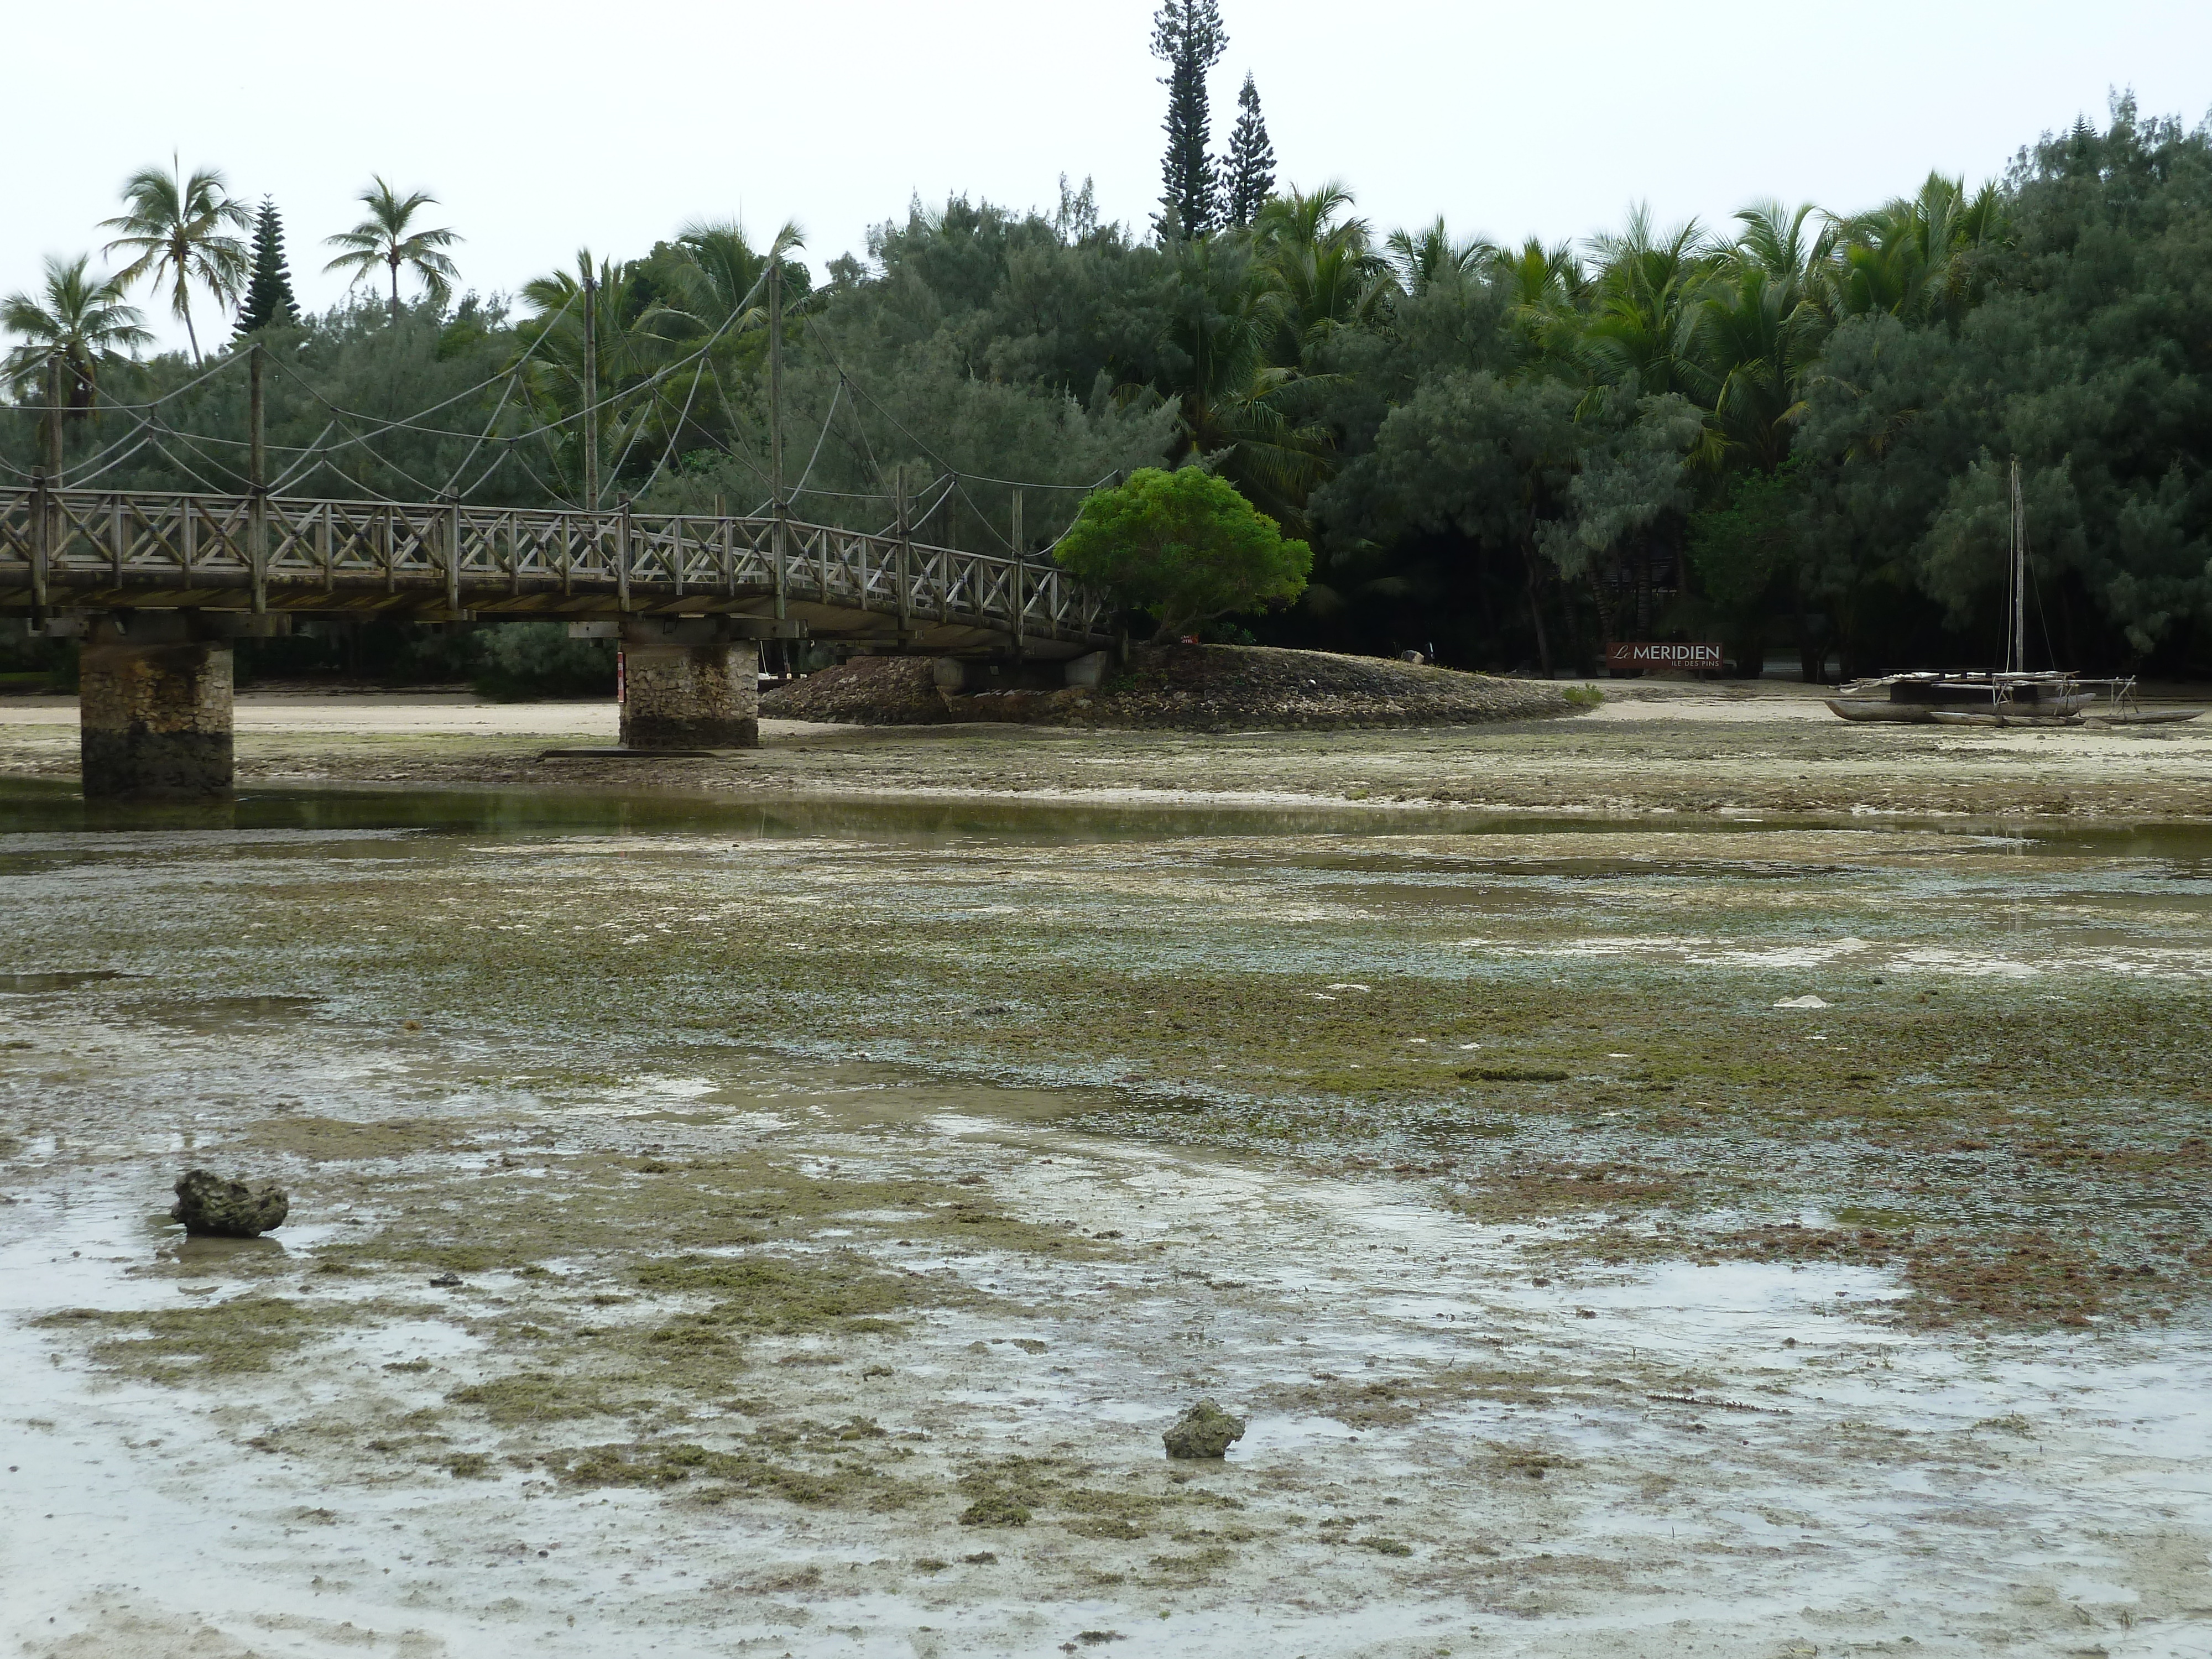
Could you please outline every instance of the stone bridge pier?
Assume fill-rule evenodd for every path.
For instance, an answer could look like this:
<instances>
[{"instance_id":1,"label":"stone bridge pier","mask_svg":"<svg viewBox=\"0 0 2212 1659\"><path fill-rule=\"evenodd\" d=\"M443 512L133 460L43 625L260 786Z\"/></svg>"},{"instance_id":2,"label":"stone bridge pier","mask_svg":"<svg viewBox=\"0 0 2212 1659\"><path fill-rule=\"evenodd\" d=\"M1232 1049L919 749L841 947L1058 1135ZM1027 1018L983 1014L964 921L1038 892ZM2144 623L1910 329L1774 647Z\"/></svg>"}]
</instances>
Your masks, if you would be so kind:
<instances>
[{"instance_id":1,"label":"stone bridge pier","mask_svg":"<svg viewBox=\"0 0 2212 1659\"><path fill-rule=\"evenodd\" d=\"M649 750L757 747L759 647L757 637L737 637L746 619L706 617L625 618L619 626L623 663L619 742L624 748Z\"/></svg>"},{"instance_id":2,"label":"stone bridge pier","mask_svg":"<svg viewBox=\"0 0 2212 1659\"><path fill-rule=\"evenodd\" d=\"M81 761L83 794L88 798L204 799L228 794L234 781L233 654L228 638L210 637L190 611L113 612L89 620L80 658Z\"/></svg>"}]
</instances>

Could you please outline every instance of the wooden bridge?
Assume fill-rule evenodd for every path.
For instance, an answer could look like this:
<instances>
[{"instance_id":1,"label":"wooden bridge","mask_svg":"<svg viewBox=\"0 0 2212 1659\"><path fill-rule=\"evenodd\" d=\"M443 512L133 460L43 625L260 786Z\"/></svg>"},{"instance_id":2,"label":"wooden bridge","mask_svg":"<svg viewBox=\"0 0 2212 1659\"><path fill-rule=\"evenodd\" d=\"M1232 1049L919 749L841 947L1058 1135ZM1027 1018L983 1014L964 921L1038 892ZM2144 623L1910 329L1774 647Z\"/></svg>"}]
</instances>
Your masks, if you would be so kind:
<instances>
[{"instance_id":1,"label":"wooden bridge","mask_svg":"<svg viewBox=\"0 0 2212 1659\"><path fill-rule=\"evenodd\" d=\"M1052 566L789 519L395 503L278 496L71 489L36 483L0 490L0 612L27 612L46 632L79 635L83 786L88 795L195 797L228 792L233 776L231 640L285 631L295 615L447 622L544 618L622 643L621 734L625 750L734 749L757 744L759 640L817 637L894 652L1071 662L1111 643L1110 602Z\"/></svg>"},{"instance_id":2,"label":"wooden bridge","mask_svg":"<svg viewBox=\"0 0 2212 1659\"><path fill-rule=\"evenodd\" d=\"M1048 564L963 551L790 519L397 503L265 495L78 490L33 486L0 489L0 611L141 611L395 617L415 621L717 617L730 637L824 637L933 653L1073 658L1110 641L1110 602Z\"/></svg>"}]
</instances>

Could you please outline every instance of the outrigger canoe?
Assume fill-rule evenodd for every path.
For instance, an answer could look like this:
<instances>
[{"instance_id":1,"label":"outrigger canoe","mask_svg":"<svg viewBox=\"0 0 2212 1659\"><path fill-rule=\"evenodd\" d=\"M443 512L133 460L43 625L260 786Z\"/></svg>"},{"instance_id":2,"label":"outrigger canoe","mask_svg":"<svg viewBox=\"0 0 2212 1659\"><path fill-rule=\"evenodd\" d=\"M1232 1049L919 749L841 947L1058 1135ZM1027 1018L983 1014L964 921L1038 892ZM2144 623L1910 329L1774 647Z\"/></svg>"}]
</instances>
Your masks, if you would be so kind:
<instances>
[{"instance_id":1,"label":"outrigger canoe","mask_svg":"<svg viewBox=\"0 0 2212 1659\"><path fill-rule=\"evenodd\" d=\"M2068 672L2054 671L2025 674L1924 672L1893 675L1854 682L1825 704L1838 718L1855 722L1914 723L2028 727L2081 725L2145 726L2193 721L2205 711L2196 708L2143 708L2136 700L2135 682L2129 678L2088 681Z\"/></svg>"},{"instance_id":2,"label":"outrigger canoe","mask_svg":"<svg viewBox=\"0 0 2212 1659\"><path fill-rule=\"evenodd\" d=\"M2197 720L2205 711L2192 708L2152 708L2128 710L2122 712L2090 714L2087 718L2091 724L2120 726L2152 725L2185 722Z\"/></svg>"},{"instance_id":3,"label":"outrigger canoe","mask_svg":"<svg viewBox=\"0 0 2212 1659\"><path fill-rule=\"evenodd\" d=\"M2041 727L2080 726L2085 722L2079 713L2037 713L1939 708L1929 711L1929 718L1936 723L2005 727Z\"/></svg>"},{"instance_id":4,"label":"outrigger canoe","mask_svg":"<svg viewBox=\"0 0 2212 1659\"><path fill-rule=\"evenodd\" d=\"M1934 710L1929 705L1897 702L1869 697L1826 699L1826 706L1838 716L1850 721L1905 723L1922 723L1932 720Z\"/></svg>"},{"instance_id":5,"label":"outrigger canoe","mask_svg":"<svg viewBox=\"0 0 2212 1659\"><path fill-rule=\"evenodd\" d=\"M2029 673L1986 672L1950 673L1929 672L1897 674L1854 682L1826 704L1838 717L1848 720L1991 725L2063 723L2097 703L2097 693L2092 685L2069 672L2049 671Z\"/></svg>"}]
</instances>

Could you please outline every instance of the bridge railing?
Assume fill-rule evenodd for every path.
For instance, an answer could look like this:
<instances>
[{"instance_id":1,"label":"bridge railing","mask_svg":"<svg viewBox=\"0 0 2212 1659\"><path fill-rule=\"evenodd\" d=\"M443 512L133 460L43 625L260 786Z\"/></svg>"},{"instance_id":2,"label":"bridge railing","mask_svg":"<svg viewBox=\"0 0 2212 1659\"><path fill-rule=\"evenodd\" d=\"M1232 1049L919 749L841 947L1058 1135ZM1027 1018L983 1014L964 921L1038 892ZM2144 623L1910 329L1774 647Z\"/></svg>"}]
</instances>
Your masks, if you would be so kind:
<instances>
[{"instance_id":1,"label":"bridge railing","mask_svg":"<svg viewBox=\"0 0 2212 1659\"><path fill-rule=\"evenodd\" d=\"M544 509L166 492L111 492L15 487L0 491L0 586L28 581L35 604L75 591L160 586L243 587L294 608L316 591L440 593L454 607L555 593L658 603L690 597L778 599L896 617L902 623L967 625L1034 639L1103 639L1113 619L1109 601L1053 567L787 519Z\"/></svg>"}]
</instances>

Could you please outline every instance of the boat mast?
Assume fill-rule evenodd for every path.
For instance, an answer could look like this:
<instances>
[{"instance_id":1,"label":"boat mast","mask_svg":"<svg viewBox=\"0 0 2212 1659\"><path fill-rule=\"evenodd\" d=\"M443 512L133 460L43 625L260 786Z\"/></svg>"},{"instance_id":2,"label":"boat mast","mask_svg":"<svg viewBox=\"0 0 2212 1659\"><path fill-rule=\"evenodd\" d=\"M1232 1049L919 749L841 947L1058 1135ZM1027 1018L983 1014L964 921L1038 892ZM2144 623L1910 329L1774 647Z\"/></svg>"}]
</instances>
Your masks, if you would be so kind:
<instances>
[{"instance_id":1,"label":"boat mast","mask_svg":"<svg viewBox=\"0 0 2212 1659\"><path fill-rule=\"evenodd\" d=\"M2008 577L2009 609L2006 670L2015 672L2026 672L2025 589L2026 586L2027 539L2020 467L2016 455L2012 459L2010 471L2010 501L2011 530Z\"/></svg>"}]
</instances>

